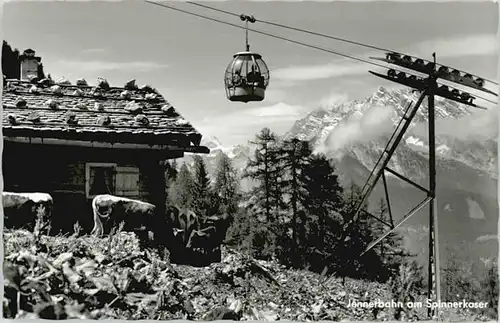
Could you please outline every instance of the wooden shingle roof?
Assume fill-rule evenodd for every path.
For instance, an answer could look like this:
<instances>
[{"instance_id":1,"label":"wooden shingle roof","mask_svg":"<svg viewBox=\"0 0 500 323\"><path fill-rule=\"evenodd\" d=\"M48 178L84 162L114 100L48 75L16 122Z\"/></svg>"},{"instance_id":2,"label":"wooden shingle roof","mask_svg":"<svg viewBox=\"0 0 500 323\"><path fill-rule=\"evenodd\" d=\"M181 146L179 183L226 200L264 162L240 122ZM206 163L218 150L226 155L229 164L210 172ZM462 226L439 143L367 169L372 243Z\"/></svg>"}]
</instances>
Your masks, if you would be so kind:
<instances>
[{"instance_id":1,"label":"wooden shingle roof","mask_svg":"<svg viewBox=\"0 0 500 323\"><path fill-rule=\"evenodd\" d=\"M202 135L169 104L159 92L149 86L137 87L133 80L121 88L110 87L105 80L100 79L97 86L88 86L84 80L79 80L76 85L70 85L67 81L57 85L46 79L36 82L13 80L5 80L2 97L3 105L3 134L7 137L30 137L99 142L114 144L137 144L174 146L186 151L208 153L208 148L200 146Z\"/></svg>"}]
</instances>

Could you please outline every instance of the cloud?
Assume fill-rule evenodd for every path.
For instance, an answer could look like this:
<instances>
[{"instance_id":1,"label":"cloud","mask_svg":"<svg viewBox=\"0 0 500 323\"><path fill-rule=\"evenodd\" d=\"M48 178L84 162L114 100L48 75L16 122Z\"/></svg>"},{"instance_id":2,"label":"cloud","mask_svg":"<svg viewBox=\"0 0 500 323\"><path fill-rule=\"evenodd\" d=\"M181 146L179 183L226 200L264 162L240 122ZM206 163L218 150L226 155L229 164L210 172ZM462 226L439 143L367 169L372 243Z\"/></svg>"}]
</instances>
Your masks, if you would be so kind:
<instances>
[{"instance_id":1,"label":"cloud","mask_svg":"<svg viewBox=\"0 0 500 323\"><path fill-rule=\"evenodd\" d=\"M124 62L102 61L76 61L60 60L56 62L62 70L71 71L84 71L88 73L93 72L97 72L118 70L122 70L140 72L146 72L159 69L167 68L168 65L151 62L141 61Z\"/></svg>"},{"instance_id":2,"label":"cloud","mask_svg":"<svg viewBox=\"0 0 500 323\"><path fill-rule=\"evenodd\" d=\"M273 75L272 73L271 79L272 83L270 83L273 89L284 89L298 84L298 82L294 80L292 80L278 79L274 77L274 71L280 70L278 69L273 69Z\"/></svg>"},{"instance_id":3,"label":"cloud","mask_svg":"<svg viewBox=\"0 0 500 323\"><path fill-rule=\"evenodd\" d=\"M280 102L286 99L287 95L287 92L278 88L276 88L272 87L274 88L269 88L266 90L265 99L266 101L271 102Z\"/></svg>"},{"instance_id":4,"label":"cloud","mask_svg":"<svg viewBox=\"0 0 500 323\"><path fill-rule=\"evenodd\" d=\"M332 78L336 77L352 75L359 75L367 73L367 66L361 63L347 63L344 61L343 63L339 62L332 62L324 64L312 65L294 66L283 68L277 68L272 71L272 78L285 81L307 81Z\"/></svg>"},{"instance_id":5,"label":"cloud","mask_svg":"<svg viewBox=\"0 0 500 323\"><path fill-rule=\"evenodd\" d=\"M451 118L440 118L436 120L435 127L437 136L445 136L461 140L475 140L482 141L498 137L499 132L498 123L498 109L495 107L487 110L474 110L472 114L458 119ZM415 135L427 136L427 124L416 124L412 131Z\"/></svg>"},{"instance_id":6,"label":"cloud","mask_svg":"<svg viewBox=\"0 0 500 323\"><path fill-rule=\"evenodd\" d=\"M86 49L82 50L82 53L102 53L106 51L104 48L88 48L90 49Z\"/></svg>"},{"instance_id":7,"label":"cloud","mask_svg":"<svg viewBox=\"0 0 500 323\"><path fill-rule=\"evenodd\" d=\"M373 140L378 137L386 134L390 132L393 124L391 119L394 113L391 107L375 105L371 107L362 115L352 115L347 119L340 121L338 125L330 132L325 141L324 146L319 148L319 151L326 152L337 152L343 148L356 142L364 142Z\"/></svg>"},{"instance_id":8,"label":"cloud","mask_svg":"<svg viewBox=\"0 0 500 323\"><path fill-rule=\"evenodd\" d=\"M204 135L211 134L221 138L223 142L249 140L264 127L268 127L274 132L281 135L290 129L295 121L304 116L310 109L299 105L291 105L284 102L280 102L274 105L246 108L244 107L236 112L213 116L206 118L196 126Z\"/></svg>"},{"instance_id":9,"label":"cloud","mask_svg":"<svg viewBox=\"0 0 500 323\"><path fill-rule=\"evenodd\" d=\"M436 52L438 61L440 57L450 58L466 56L472 56L495 55L498 53L498 49L497 36L494 34L477 34L475 35L463 36L458 36L455 38L435 39L419 43L414 49L410 51L413 55L420 56L429 56L431 52Z\"/></svg>"},{"instance_id":10,"label":"cloud","mask_svg":"<svg viewBox=\"0 0 500 323\"><path fill-rule=\"evenodd\" d=\"M299 118L305 109L301 106L290 105L282 102L269 106L260 107L247 110L242 113L247 116L271 118L275 117L282 118Z\"/></svg>"},{"instance_id":11,"label":"cloud","mask_svg":"<svg viewBox=\"0 0 500 323\"><path fill-rule=\"evenodd\" d=\"M272 88L267 88L265 94L265 101L267 102L274 103L278 103L283 101L286 100L287 96L287 91L273 86ZM211 96L220 96L224 91L224 89L207 89L207 90L203 92Z\"/></svg>"},{"instance_id":12,"label":"cloud","mask_svg":"<svg viewBox=\"0 0 500 323\"><path fill-rule=\"evenodd\" d=\"M321 99L320 100L319 104L320 108L322 108L327 109L347 102L348 101L348 97L346 93L341 94L336 92L334 92L330 94L326 96L325 96Z\"/></svg>"},{"instance_id":13,"label":"cloud","mask_svg":"<svg viewBox=\"0 0 500 323\"><path fill-rule=\"evenodd\" d=\"M496 55L499 50L497 42L497 38L495 34L476 34L467 36L457 36L453 38L434 39L421 42L414 46L400 50L403 52L424 58L428 57L432 52L436 52L438 60L441 58L449 58L491 55ZM299 82L350 76L366 75L369 68L365 63L344 59L322 64L310 65L298 65L273 69L272 74L272 78L280 82L287 82L291 85ZM374 56L381 57L381 52L366 52L355 56L365 58ZM385 63L377 62L379 64L386 65Z\"/></svg>"}]
</instances>

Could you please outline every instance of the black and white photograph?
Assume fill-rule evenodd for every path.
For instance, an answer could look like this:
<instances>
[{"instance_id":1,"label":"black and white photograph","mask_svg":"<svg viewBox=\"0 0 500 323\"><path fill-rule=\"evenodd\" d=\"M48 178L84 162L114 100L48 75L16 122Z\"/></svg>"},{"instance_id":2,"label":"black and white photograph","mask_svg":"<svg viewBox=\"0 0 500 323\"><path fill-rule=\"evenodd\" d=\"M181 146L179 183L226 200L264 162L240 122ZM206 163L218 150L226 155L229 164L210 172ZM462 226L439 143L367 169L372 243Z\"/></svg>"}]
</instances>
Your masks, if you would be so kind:
<instances>
[{"instance_id":1,"label":"black and white photograph","mask_svg":"<svg viewBox=\"0 0 500 323\"><path fill-rule=\"evenodd\" d=\"M1 9L2 131L2 167L3 253L3 319L98 320L279 321L498 322L499 205L498 200L498 50L499 4L492 1L240 1L88 0L49 1L6 0Z\"/></svg>"}]
</instances>

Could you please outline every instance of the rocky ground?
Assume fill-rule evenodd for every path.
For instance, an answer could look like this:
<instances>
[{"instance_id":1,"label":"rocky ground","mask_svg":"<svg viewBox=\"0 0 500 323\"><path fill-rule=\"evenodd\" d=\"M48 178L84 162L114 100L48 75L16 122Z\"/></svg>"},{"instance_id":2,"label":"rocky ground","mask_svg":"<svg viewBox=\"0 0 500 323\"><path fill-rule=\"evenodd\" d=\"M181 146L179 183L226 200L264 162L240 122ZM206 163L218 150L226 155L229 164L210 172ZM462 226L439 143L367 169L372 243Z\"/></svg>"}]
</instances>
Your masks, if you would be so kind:
<instances>
[{"instance_id":1,"label":"rocky ground","mask_svg":"<svg viewBox=\"0 0 500 323\"><path fill-rule=\"evenodd\" d=\"M344 286L341 279L334 278L324 282L319 275L306 271L287 269L274 262L257 261L228 248L223 248L223 262L200 268L170 264L166 255L161 256L151 250L141 250L135 235L123 231L101 239L76 234L64 237L50 237L20 230L4 232L4 281L5 287L3 312L5 318L35 318L58 319L74 318L89 319L151 319L170 320L177 319L200 320L275 320L316 321L323 320L346 321L367 320L388 321L394 319L394 309L387 308L380 310L353 308L346 307L350 300L365 301L390 301L392 297L389 286L382 284L346 279ZM446 313L450 320L478 320L482 317L468 313ZM425 310L412 312L407 319L425 319Z\"/></svg>"}]
</instances>

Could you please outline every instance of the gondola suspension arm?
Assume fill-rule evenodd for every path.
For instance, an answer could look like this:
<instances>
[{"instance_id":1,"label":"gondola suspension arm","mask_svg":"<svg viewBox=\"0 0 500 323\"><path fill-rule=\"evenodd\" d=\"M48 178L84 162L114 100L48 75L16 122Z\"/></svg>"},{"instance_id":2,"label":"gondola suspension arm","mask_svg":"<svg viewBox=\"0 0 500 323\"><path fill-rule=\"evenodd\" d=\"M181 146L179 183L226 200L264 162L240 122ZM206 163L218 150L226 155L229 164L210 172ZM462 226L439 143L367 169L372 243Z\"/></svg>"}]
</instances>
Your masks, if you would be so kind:
<instances>
[{"instance_id":1,"label":"gondola suspension arm","mask_svg":"<svg viewBox=\"0 0 500 323\"><path fill-rule=\"evenodd\" d=\"M248 32L249 30L248 25L249 21L251 23L255 23L256 21L257 20L253 17L255 16L244 15L246 14L241 14L240 17L240 19L246 23L245 31L246 35L246 51L248 52L250 49L250 47L248 39Z\"/></svg>"}]
</instances>

